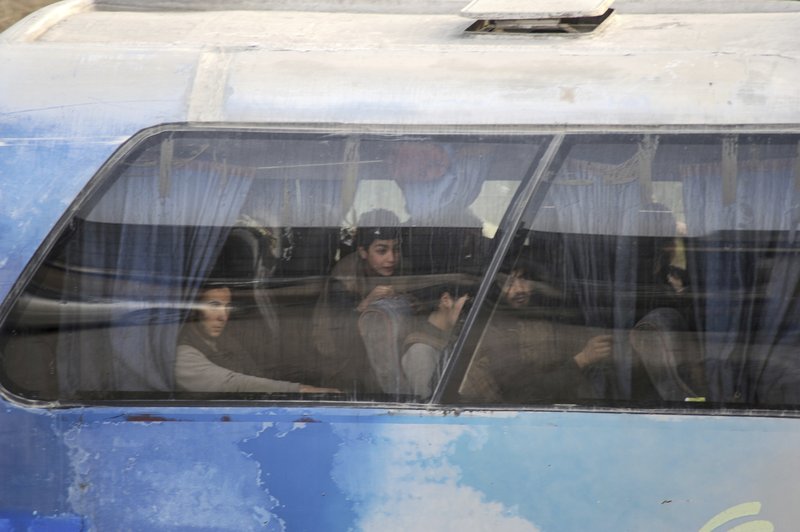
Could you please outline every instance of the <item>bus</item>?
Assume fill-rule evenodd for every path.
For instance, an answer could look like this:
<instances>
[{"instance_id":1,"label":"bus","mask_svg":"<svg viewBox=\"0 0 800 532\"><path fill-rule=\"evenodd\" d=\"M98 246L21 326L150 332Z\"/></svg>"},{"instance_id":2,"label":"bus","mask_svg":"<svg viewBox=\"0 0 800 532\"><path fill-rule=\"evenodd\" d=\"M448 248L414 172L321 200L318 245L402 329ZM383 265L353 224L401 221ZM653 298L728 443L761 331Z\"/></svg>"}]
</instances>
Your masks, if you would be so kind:
<instances>
[{"instance_id":1,"label":"bus","mask_svg":"<svg viewBox=\"0 0 800 532\"><path fill-rule=\"evenodd\" d=\"M800 452L800 3L790 0L568 0L405 0L65 0L37 11L0 35L0 530L244 530L765 531L793 529L800 517L795 499Z\"/></svg>"}]
</instances>

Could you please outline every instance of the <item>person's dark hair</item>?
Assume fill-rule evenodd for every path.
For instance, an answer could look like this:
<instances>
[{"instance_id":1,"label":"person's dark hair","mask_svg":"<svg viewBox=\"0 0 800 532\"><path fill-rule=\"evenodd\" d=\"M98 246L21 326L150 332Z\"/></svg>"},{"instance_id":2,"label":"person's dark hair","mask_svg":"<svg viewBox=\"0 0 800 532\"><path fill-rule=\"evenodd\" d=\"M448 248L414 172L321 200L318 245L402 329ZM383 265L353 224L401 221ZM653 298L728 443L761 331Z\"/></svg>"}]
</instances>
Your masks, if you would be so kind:
<instances>
[{"instance_id":1,"label":"person's dark hair","mask_svg":"<svg viewBox=\"0 0 800 532\"><path fill-rule=\"evenodd\" d=\"M399 228L400 222L398 217L391 211L384 209L376 209L364 213L360 217L357 224L356 237L356 246L366 248L375 240L399 240L400 235Z\"/></svg>"},{"instance_id":2,"label":"person's dark hair","mask_svg":"<svg viewBox=\"0 0 800 532\"><path fill-rule=\"evenodd\" d=\"M199 321L201 318L201 314L198 305L204 293L210 290L226 288L233 292L231 284L220 280L210 279L200 285L197 291L188 317L188 321Z\"/></svg>"},{"instance_id":3,"label":"person's dark hair","mask_svg":"<svg viewBox=\"0 0 800 532\"><path fill-rule=\"evenodd\" d=\"M491 285L487 294L487 300L496 303L502 301L502 292L504 283L508 276L515 275L523 279L549 285L553 281L546 268L533 259L530 255L530 250L524 249L516 253L509 253L506 257L498 273L502 275L497 276ZM542 293L536 296L541 297Z\"/></svg>"},{"instance_id":4,"label":"person's dark hair","mask_svg":"<svg viewBox=\"0 0 800 532\"><path fill-rule=\"evenodd\" d=\"M227 288L232 291L231 283L226 282L222 280L209 280L200 285L197 292L197 300L201 297L204 292L211 290L218 289Z\"/></svg>"},{"instance_id":5,"label":"person's dark hair","mask_svg":"<svg viewBox=\"0 0 800 532\"><path fill-rule=\"evenodd\" d=\"M541 264L534 257L535 250L532 245L526 244L532 233L524 229L520 229L515 235L509 250L504 259L500 267L500 272L507 274L515 273L524 279L545 282L550 282L550 277L546 268Z\"/></svg>"},{"instance_id":6,"label":"person's dark hair","mask_svg":"<svg viewBox=\"0 0 800 532\"><path fill-rule=\"evenodd\" d=\"M455 300L466 294L475 295L477 289L477 285L456 283L440 283L413 293L416 312L426 316L438 309L440 300L443 294L448 293L453 300ZM467 313L462 311L465 315Z\"/></svg>"}]
</instances>

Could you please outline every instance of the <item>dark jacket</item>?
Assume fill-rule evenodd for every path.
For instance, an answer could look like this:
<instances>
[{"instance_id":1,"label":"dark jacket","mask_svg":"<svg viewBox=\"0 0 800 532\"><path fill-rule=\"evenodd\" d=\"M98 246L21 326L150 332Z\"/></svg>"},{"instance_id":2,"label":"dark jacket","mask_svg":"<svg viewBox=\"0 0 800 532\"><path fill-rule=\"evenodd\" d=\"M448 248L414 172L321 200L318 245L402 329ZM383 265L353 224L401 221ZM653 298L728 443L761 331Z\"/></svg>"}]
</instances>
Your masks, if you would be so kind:
<instances>
[{"instance_id":1,"label":"dark jacket","mask_svg":"<svg viewBox=\"0 0 800 532\"><path fill-rule=\"evenodd\" d=\"M356 306L377 286L391 284L392 278L368 275L364 262L357 253L352 253L339 261L333 269L314 310L313 321L313 341L319 356L319 367L323 385L336 387L342 390L363 393L380 393L381 389L371 369L364 344L358 328L358 321L361 315Z\"/></svg>"},{"instance_id":2,"label":"dark jacket","mask_svg":"<svg viewBox=\"0 0 800 532\"><path fill-rule=\"evenodd\" d=\"M526 317L525 312L501 306L497 310L480 346L478 356L484 363L496 384L503 402L517 404L572 402L592 395L589 381L574 359L588 339L580 328L557 329L571 327L548 321Z\"/></svg>"}]
</instances>

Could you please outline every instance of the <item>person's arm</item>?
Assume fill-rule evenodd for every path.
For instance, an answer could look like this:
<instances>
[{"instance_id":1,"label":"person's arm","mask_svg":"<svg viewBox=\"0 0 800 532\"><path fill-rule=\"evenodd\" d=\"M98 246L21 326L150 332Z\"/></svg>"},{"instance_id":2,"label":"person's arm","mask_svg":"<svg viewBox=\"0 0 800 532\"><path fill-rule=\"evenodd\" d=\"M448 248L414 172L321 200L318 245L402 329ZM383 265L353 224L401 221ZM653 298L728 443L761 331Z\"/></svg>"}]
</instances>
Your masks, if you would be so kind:
<instances>
[{"instance_id":1,"label":"person's arm","mask_svg":"<svg viewBox=\"0 0 800 532\"><path fill-rule=\"evenodd\" d=\"M175 365L175 377L177 388L186 391L209 392L246 392L287 393L303 391L300 384L247 375L229 370L213 363L197 349L188 345L180 345L177 349Z\"/></svg>"},{"instance_id":2,"label":"person's arm","mask_svg":"<svg viewBox=\"0 0 800 532\"><path fill-rule=\"evenodd\" d=\"M560 345L555 340L557 332L549 322L528 322L519 328L519 338L513 328L491 327L484 342L484 352L504 399L511 403L568 402L576 400L579 387L586 378L585 373L592 365L608 358L612 350L612 335L596 335L579 347L580 335L568 330L560 331L567 341Z\"/></svg>"},{"instance_id":3,"label":"person's arm","mask_svg":"<svg viewBox=\"0 0 800 532\"><path fill-rule=\"evenodd\" d=\"M395 293L393 288L388 285L379 285L374 288L364 299L360 301L356 308L357 311L362 313L373 303L381 299L393 296Z\"/></svg>"},{"instance_id":4,"label":"person's arm","mask_svg":"<svg viewBox=\"0 0 800 532\"><path fill-rule=\"evenodd\" d=\"M402 367L411 388L413 394L423 399L427 399L432 395L434 378L437 373L440 364L441 352L429 345L421 343L415 343L410 346L403 355L401 359Z\"/></svg>"},{"instance_id":5,"label":"person's arm","mask_svg":"<svg viewBox=\"0 0 800 532\"><path fill-rule=\"evenodd\" d=\"M359 313L363 313L369 305L380 299L395 295L394 289L389 285L378 285L368 294L362 299L354 293L346 289L343 283L335 279L330 282L328 301L331 308L344 311L351 309Z\"/></svg>"},{"instance_id":6,"label":"person's arm","mask_svg":"<svg viewBox=\"0 0 800 532\"><path fill-rule=\"evenodd\" d=\"M612 347L612 335L598 335L590 339L579 353L572 358L579 369L584 369L593 364L607 358L611 355Z\"/></svg>"}]
</instances>

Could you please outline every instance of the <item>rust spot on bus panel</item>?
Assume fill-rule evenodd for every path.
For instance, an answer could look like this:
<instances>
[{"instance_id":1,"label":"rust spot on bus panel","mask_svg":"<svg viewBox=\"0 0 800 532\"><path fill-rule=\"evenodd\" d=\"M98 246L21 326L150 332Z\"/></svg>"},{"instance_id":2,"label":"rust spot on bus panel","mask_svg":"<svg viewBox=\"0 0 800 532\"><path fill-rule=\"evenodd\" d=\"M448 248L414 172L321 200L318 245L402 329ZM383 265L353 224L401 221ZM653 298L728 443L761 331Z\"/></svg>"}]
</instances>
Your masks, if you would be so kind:
<instances>
[{"instance_id":1,"label":"rust spot on bus panel","mask_svg":"<svg viewBox=\"0 0 800 532\"><path fill-rule=\"evenodd\" d=\"M230 416L226 415L223 415L220 419L220 421L225 422L230 422L231 420Z\"/></svg>"},{"instance_id":2,"label":"rust spot on bus panel","mask_svg":"<svg viewBox=\"0 0 800 532\"><path fill-rule=\"evenodd\" d=\"M294 423L318 423L321 421L310 418L312 417L303 416L294 421L296 422Z\"/></svg>"},{"instance_id":3,"label":"rust spot on bus panel","mask_svg":"<svg viewBox=\"0 0 800 532\"><path fill-rule=\"evenodd\" d=\"M126 416L126 421L133 422L163 422L176 421L175 419L167 418L160 416L156 416L148 414L137 414Z\"/></svg>"}]
</instances>

